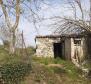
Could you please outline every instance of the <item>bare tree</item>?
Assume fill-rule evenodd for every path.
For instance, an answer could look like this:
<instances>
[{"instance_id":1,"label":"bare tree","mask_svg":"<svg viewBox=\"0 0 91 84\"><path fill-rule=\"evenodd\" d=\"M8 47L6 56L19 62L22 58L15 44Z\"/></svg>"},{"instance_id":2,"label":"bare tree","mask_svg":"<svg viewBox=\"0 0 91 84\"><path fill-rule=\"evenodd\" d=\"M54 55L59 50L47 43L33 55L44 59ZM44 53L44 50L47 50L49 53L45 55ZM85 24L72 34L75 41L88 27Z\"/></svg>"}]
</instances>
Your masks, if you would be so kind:
<instances>
[{"instance_id":1,"label":"bare tree","mask_svg":"<svg viewBox=\"0 0 91 84\"><path fill-rule=\"evenodd\" d=\"M82 28L82 31L84 29L86 31L90 33L91 31L91 0L87 0L88 4L89 2L88 9L83 7L85 7L83 4L84 0L67 0L68 3L66 4L69 4L71 9L75 12L73 12L73 17L66 16L66 17L57 16L51 19L55 19L54 18L56 19L56 23L55 21L53 25L52 23L52 25L56 26L56 30L60 32L66 30L64 29L68 26L74 26L72 25L77 26L80 28ZM57 24L60 22L62 24ZM80 15L82 16L79 16Z\"/></svg>"},{"instance_id":2,"label":"bare tree","mask_svg":"<svg viewBox=\"0 0 91 84\"><path fill-rule=\"evenodd\" d=\"M14 53L15 50L15 31L17 28L19 23L19 18L20 18L20 0L16 0L16 2L14 3L15 4L15 10L16 12L15 12L15 15L16 15L16 20L15 20L15 23L13 25L10 20L11 20L10 16L8 14L9 9L14 5L12 5L10 6L10 5L5 5L3 0L0 0L0 4L4 15L4 18L5 18L5 22L10 31L10 33L11 34L10 37L12 38L10 39L10 53ZM9 4L10 3L13 4L14 1L8 2L6 4ZM6 6L8 6L8 11L7 10ZM12 2L12 3L11 2Z\"/></svg>"},{"instance_id":3,"label":"bare tree","mask_svg":"<svg viewBox=\"0 0 91 84\"><path fill-rule=\"evenodd\" d=\"M10 36L10 30L9 32L8 27L7 29L4 23L3 23L1 24L0 25L0 39L2 40L5 50L9 50L9 46Z\"/></svg>"},{"instance_id":4,"label":"bare tree","mask_svg":"<svg viewBox=\"0 0 91 84\"><path fill-rule=\"evenodd\" d=\"M23 16L28 20L30 16L30 20L32 21L29 21L34 23L34 26L37 21L37 17L39 20L38 14L34 13L36 12L34 11L40 9L39 7L38 9L40 1L44 2L42 1L44 0L0 0L0 4L2 9L2 11L5 21L5 25L7 26L6 29L7 27L10 33L10 43L9 41L10 45L10 49L9 49L11 54L13 54L15 51L15 45L16 35L15 34L19 24L20 16L22 15ZM24 13L26 12L24 11L29 10L29 14ZM34 7L32 6L35 6L36 9L35 10ZM38 31L36 27L35 25L36 30Z\"/></svg>"}]
</instances>

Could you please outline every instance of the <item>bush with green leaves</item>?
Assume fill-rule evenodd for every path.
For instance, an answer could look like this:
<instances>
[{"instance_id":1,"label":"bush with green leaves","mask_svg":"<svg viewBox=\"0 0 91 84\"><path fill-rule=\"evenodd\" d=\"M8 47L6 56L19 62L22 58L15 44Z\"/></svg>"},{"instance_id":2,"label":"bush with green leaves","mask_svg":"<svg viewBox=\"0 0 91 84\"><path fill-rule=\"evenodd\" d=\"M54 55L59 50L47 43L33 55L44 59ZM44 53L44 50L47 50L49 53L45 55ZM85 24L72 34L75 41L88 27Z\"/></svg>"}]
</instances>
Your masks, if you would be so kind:
<instances>
[{"instance_id":1,"label":"bush with green leaves","mask_svg":"<svg viewBox=\"0 0 91 84\"><path fill-rule=\"evenodd\" d=\"M0 79L4 81L5 83L6 84L20 84L20 82L28 73L29 75L29 73L31 69L31 64L30 63L16 62L18 63L4 64L1 66L0 67Z\"/></svg>"}]
</instances>

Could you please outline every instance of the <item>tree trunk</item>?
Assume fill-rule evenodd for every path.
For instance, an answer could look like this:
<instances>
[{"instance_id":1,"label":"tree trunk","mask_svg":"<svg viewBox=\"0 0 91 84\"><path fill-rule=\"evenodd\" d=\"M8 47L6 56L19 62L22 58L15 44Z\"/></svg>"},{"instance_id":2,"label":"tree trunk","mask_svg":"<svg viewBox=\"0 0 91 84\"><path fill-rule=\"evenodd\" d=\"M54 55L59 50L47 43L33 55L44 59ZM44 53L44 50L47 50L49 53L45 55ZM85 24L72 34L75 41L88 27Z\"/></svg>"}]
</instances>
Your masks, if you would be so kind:
<instances>
[{"instance_id":1,"label":"tree trunk","mask_svg":"<svg viewBox=\"0 0 91 84\"><path fill-rule=\"evenodd\" d=\"M15 43L16 39L15 32L14 30L12 33L11 31L10 43L10 48L9 52L10 54L14 54L15 52Z\"/></svg>"}]
</instances>

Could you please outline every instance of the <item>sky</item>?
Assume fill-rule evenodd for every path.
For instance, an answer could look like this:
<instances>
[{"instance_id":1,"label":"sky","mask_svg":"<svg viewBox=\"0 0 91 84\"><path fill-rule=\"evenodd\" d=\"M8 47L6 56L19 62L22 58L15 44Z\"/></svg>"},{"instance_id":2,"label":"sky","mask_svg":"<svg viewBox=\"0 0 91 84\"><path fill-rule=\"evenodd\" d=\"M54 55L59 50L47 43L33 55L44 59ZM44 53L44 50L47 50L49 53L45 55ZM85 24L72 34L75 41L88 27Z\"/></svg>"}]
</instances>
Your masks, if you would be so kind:
<instances>
[{"instance_id":1,"label":"sky","mask_svg":"<svg viewBox=\"0 0 91 84\"><path fill-rule=\"evenodd\" d=\"M36 46L35 41L36 34L37 35L47 35L52 34L52 33L54 29L55 28L50 28L50 26L53 22L52 20L48 19L41 22L37 23L37 26L38 32L36 32L35 26L22 16L21 16L18 28L19 28L20 32L21 31L23 30L24 32L24 36L25 42L27 46L34 46L34 47ZM43 4L43 3L39 6L41 6L41 10L40 10L36 13L40 14L38 15L44 18L49 18L55 16L67 17L68 16L73 17L73 11L71 10L69 10L69 6L70 8L69 4L67 4L66 0L46 0L46 3L48 4ZM83 8L83 9L87 9L89 5L88 1L90 0L80 0L84 2L83 4L82 2ZM79 9L78 11L77 9L77 13L79 17L81 17ZM27 12L28 13L29 13L28 9ZM31 19L32 18L28 17L29 18ZM88 12L87 10L86 13Z\"/></svg>"},{"instance_id":2,"label":"sky","mask_svg":"<svg viewBox=\"0 0 91 84\"><path fill-rule=\"evenodd\" d=\"M23 29L24 33L25 42L27 46L35 46L35 39L36 35L47 35L52 34L52 31L50 27L49 27L52 22L52 21L48 19L48 20L38 23L38 27L39 25L38 30L38 34L36 31L36 29L35 29L33 24L27 21L27 19L22 18L20 21L19 28L21 32ZM50 0L50 2L48 4L52 5L51 6L44 4L42 4L41 11L40 9L39 14L45 18L49 18L55 16L60 16L58 15L65 16L66 14L70 14L71 16L71 12L69 12L65 14L64 11L68 10L65 8L64 10L64 1L60 0Z\"/></svg>"}]
</instances>

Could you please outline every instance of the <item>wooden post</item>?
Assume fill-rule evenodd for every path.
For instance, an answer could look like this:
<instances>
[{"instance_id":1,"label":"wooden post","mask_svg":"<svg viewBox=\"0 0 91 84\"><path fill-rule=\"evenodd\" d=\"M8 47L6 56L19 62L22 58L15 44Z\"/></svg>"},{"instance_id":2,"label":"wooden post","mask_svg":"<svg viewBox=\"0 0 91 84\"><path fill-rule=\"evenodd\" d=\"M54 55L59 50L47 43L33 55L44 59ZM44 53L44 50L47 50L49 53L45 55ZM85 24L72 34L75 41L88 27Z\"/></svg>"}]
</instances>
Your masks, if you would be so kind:
<instances>
[{"instance_id":1,"label":"wooden post","mask_svg":"<svg viewBox=\"0 0 91 84\"><path fill-rule=\"evenodd\" d=\"M23 30L21 35L22 37L22 55L24 56L24 60L25 60L29 59L29 55L27 49L24 39L24 35Z\"/></svg>"}]
</instances>

